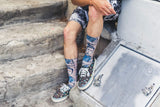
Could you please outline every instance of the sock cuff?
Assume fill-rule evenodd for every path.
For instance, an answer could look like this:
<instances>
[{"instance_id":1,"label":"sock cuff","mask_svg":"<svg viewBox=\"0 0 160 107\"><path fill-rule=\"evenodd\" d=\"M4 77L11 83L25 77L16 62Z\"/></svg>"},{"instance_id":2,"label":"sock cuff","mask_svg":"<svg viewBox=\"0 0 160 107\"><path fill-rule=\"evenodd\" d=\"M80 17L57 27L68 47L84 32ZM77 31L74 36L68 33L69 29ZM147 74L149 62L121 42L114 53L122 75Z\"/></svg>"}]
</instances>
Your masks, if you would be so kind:
<instances>
[{"instance_id":1,"label":"sock cuff","mask_svg":"<svg viewBox=\"0 0 160 107\"><path fill-rule=\"evenodd\" d=\"M90 40L88 41L93 42L100 39L98 38L100 37L92 37L87 34L87 38L86 36L87 40Z\"/></svg>"},{"instance_id":2,"label":"sock cuff","mask_svg":"<svg viewBox=\"0 0 160 107\"><path fill-rule=\"evenodd\" d=\"M65 58L66 65L67 64L73 64L77 63L77 58L71 59L67 59Z\"/></svg>"}]
</instances>

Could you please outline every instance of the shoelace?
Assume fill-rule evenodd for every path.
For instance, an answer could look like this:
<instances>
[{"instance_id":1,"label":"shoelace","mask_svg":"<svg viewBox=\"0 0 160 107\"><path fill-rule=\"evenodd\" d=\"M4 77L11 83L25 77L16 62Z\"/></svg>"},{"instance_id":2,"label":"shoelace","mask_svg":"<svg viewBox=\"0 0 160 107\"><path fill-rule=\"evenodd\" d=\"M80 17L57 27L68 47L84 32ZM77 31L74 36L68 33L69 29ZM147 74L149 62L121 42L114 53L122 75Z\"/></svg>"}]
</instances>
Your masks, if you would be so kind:
<instances>
[{"instance_id":1,"label":"shoelace","mask_svg":"<svg viewBox=\"0 0 160 107\"><path fill-rule=\"evenodd\" d=\"M60 89L61 92L64 93L69 90L70 90L69 86L68 86L64 84L63 84L61 88Z\"/></svg>"},{"instance_id":2,"label":"shoelace","mask_svg":"<svg viewBox=\"0 0 160 107\"><path fill-rule=\"evenodd\" d=\"M84 77L88 76L89 78L90 74L88 70L90 68L81 68L79 73L80 77Z\"/></svg>"}]
</instances>

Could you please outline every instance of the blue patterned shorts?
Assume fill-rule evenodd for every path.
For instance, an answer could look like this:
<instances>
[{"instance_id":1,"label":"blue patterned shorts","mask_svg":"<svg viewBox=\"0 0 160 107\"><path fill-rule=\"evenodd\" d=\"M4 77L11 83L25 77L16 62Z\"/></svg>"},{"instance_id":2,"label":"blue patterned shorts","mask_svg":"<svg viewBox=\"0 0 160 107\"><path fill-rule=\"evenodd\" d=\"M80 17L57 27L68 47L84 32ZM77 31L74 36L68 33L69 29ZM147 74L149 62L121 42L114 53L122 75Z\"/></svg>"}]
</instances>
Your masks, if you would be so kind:
<instances>
[{"instance_id":1,"label":"blue patterned shorts","mask_svg":"<svg viewBox=\"0 0 160 107\"><path fill-rule=\"evenodd\" d=\"M82 27L82 29L85 29L87 27L89 18L88 15L88 6L80 7L79 5L73 12L69 20L71 21L75 21L79 23ZM116 14L112 15L104 16L104 21L108 21L115 20L117 19L120 13L121 9L121 0L107 0L109 1L116 12Z\"/></svg>"}]
</instances>

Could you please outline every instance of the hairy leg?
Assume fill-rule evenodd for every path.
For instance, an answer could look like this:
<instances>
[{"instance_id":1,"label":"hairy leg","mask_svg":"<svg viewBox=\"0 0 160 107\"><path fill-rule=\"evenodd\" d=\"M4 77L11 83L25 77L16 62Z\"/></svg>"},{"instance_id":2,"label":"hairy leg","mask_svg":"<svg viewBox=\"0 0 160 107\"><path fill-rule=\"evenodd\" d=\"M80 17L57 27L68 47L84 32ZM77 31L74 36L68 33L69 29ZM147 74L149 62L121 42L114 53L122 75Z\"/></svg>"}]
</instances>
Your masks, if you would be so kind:
<instances>
[{"instance_id":1,"label":"hairy leg","mask_svg":"<svg viewBox=\"0 0 160 107\"><path fill-rule=\"evenodd\" d=\"M82 29L80 24L74 21L70 21L67 25L64 30L64 55L66 59L72 59L77 58L78 52L77 53L77 48L76 39L77 35L81 30Z\"/></svg>"},{"instance_id":2,"label":"hairy leg","mask_svg":"<svg viewBox=\"0 0 160 107\"><path fill-rule=\"evenodd\" d=\"M97 44L99 40L99 37L102 31L103 27L103 15L92 6L89 6L89 10L88 14L89 16L89 20L87 28L87 32L86 49L85 56L83 57L82 66L85 67L89 67L91 64L93 60L94 51L95 51Z\"/></svg>"},{"instance_id":3,"label":"hairy leg","mask_svg":"<svg viewBox=\"0 0 160 107\"><path fill-rule=\"evenodd\" d=\"M74 21L70 21L67 25L64 30L64 52L65 60L67 67L68 74L69 78L69 80L68 84L71 88L74 87L77 80L77 58L78 54L77 49L76 39L77 35L81 30L82 29L80 24Z\"/></svg>"},{"instance_id":4,"label":"hairy leg","mask_svg":"<svg viewBox=\"0 0 160 107\"><path fill-rule=\"evenodd\" d=\"M88 16L89 14L89 20L87 28L87 34L90 36L95 38L100 36L101 33L103 29L103 17L102 13L101 13L94 8L93 6L89 6L89 11Z\"/></svg>"}]
</instances>

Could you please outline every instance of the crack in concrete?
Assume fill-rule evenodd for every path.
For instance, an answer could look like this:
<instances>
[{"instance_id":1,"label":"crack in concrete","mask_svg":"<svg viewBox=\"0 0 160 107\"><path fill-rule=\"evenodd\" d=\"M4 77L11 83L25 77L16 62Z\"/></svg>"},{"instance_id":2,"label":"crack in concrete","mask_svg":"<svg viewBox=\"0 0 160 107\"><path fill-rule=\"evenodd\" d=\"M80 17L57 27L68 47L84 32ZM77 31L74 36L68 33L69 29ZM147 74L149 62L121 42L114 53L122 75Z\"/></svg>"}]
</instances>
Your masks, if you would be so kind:
<instances>
[{"instance_id":1,"label":"crack in concrete","mask_svg":"<svg viewBox=\"0 0 160 107\"><path fill-rule=\"evenodd\" d=\"M10 42L10 41L6 42L8 43L0 44L0 48L1 47L8 45Z\"/></svg>"},{"instance_id":2,"label":"crack in concrete","mask_svg":"<svg viewBox=\"0 0 160 107\"><path fill-rule=\"evenodd\" d=\"M5 90L3 97L3 99L0 99L0 102L5 101L5 97L7 92L7 81L5 77L4 76L3 72L2 71L1 75L4 79L5 80L1 82L4 82L4 86L3 87ZM2 92L2 94L3 94L3 93Z\"/></svg>"}]
</instances>

